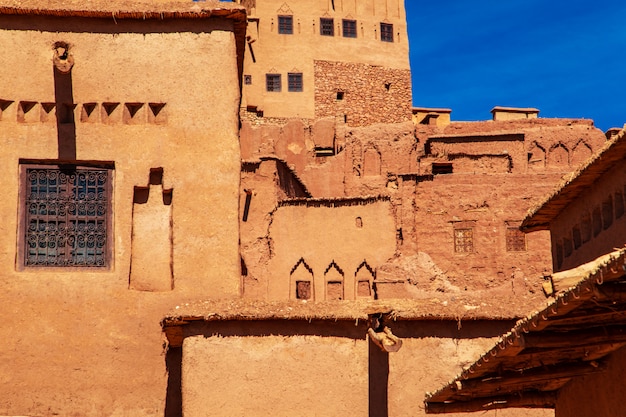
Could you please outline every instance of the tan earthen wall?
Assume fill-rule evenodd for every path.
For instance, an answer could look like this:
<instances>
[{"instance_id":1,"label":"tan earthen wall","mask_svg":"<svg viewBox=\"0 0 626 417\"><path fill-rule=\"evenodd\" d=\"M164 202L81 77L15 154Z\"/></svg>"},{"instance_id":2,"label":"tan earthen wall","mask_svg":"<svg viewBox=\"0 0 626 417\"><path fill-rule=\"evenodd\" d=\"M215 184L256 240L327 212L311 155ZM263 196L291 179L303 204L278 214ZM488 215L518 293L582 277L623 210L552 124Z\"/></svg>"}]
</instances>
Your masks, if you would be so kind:
<instances>
[{"instance_id":1,"label":"tan earthen wall","mask_svg":"<svg viewBox=\"0 0 626 417\"><path fill-rule=\"evenodd\" d=\"M411 105L412 96L410 70L392 68L355 63L321 61L315 60L315 118L331 117L344 117L345 123L350 126L363 126L378 123L400 123L412 120Z\"/></svg>"},{"instance_id":2,"label":"tan earthen wall","mask_svg":"<svg viewBox=\"0 0 626 417\"><path fill-rule=\"evenodd\" d=\"M160 320L180 299L237 297L239 293L238 226L239 145L237 138L238 84L233 23L225 20L180 21L26 17L4 16L0 18L0 43L14 52L0 56L0 66L4 82L0 83L0 100L11 101L0 117L0 179L5 193L0 204L0 266L0 313L11 322L0 327L0 336L5 342L0 354L0 392L0 415L164 416L167 377ZM55 103L53 44L58 41L68 42L75 62L71 74L75 121L58 126L63 132L75 128L76 161L113 164L110 244L112 257L109 269L92 269L24 267L16 261L21 250L18 241L23 232L18 223L26 208L18 205L20 191L26 187L20 179L20 160L56 162L59 154L55 109L44 117L40 103ZM129 290L132 246L133 195L136 187L148 187L150 171L162 167L164 189L172 189L172 226L171 257L152 264L167 268L173 266L173 290L158 292ZM144 103L134 117L124 119L125 103ZM18 105L21 100L38 103L18 121ZM84 103L95 103L96 109L89 118L80 119ZM102 115L102 103L119 103L109 118ZM150 103L166 103L158 118L151 116ZM154 254L169 254L157 240Z\"/></svg>"}]
</instances>

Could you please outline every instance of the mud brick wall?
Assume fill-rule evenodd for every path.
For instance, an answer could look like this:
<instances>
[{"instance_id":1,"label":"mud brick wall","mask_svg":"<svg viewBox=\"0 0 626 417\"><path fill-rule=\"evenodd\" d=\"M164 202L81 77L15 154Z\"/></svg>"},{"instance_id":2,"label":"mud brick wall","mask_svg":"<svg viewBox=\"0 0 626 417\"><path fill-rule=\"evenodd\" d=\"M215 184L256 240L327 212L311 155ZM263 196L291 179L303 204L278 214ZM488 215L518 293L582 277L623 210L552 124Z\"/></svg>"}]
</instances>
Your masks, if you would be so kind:
<instances>
[{"instance_id":1,"label":"mud brick wall","mask_svg":"<svg viewBox=\"0 0 626 417\"><path fill-rule=\"evenodd\" d=\"M410 121L412 116L411 109L411 102L412 98L410 70L388 68L363 64L325 61L314 61L315 87L315 117L344 116L346 123L350 126L364 126L379 123L393 123Z\"/></svg>"}]
</instances>

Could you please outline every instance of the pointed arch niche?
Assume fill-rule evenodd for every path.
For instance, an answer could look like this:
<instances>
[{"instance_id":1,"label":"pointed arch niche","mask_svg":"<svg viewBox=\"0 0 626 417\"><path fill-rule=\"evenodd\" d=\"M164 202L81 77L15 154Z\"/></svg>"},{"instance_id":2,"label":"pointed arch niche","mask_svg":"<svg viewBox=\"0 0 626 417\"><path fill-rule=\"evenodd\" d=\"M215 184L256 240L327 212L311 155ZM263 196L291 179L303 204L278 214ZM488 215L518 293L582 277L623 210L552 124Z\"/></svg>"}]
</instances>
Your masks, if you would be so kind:
<instances>
[{"instance_id":1,"label":"pointed arch niche","mask_svg":"<svg viewBox=\"0 0 626 417\"><path fill-rule=\"evenodd\" d=\"M373 293L372 288L375 277L375 272L373 268L364 260L358 267L355 273L355 299L366 298L373 298Z\"/></svg>"},{"instance_id":2,"label":"pointed arch niche","mask_svg":"<svg viewBox=\"0 0 626 417\"><path fill-rule=\"evenodd\" d=\"M591 148L585 141L581 140L575 145L572 151L571 158L571 162L572 166L576 166L581 164L587 160L591 157L593 153Z\"/></svg>"},{"instance_id":3,"label":"pointed arch niche","mask_svg":"<svg viewBox=\"0 0 626 417\"><path fill-rule=\"evenodd\" d=\"M364 176L381 176L381 155L379 151L374 147L369 147L365 149L363 159L363 172Z\"/></svg>"},{"instance_id":4,"label":"pointed arch niche","mask_svg":"<svg viewBox=\"0 0 626 417\"><path fill-rule=\"evenodd\" d=\"M567 167L569 164L569 151L564 144L559 142L550 148L547 164L552 167Z\"/></svg>"},{"instance_id":5,"label":"pointed arch niche","mask_svg":"<svg viewBox=\"0 0 626 417\"><path fill-rule=\"evenodd\" d=\"M290 292L289 299L315 300L314 281L314 276L312 268L307 264L303 258L300 259L291 270L290 275Z\"/></svg>"},{"instance_id":6,"label":"pointed arch niche","mask_svg":"<svg viewBox=\"0 0 626 417\"><path fill-rule=\"evenodd\" d=\"M529 169L536 170L545 168L546 158L546 152L544 148L535 142L533 142L528 151L528 165Z\"/></svg>"},{"instance_id":7,"label":"pointed arch niche","mask_svg":"<svg viewBox=\"0 0 626 417\"><path fill-rule=\"evenodd\" d=\"M333 260L326 269L324 273L325 291L325 300L344 300L344 273L342 269Z\"/></svg>"}]
</instances>

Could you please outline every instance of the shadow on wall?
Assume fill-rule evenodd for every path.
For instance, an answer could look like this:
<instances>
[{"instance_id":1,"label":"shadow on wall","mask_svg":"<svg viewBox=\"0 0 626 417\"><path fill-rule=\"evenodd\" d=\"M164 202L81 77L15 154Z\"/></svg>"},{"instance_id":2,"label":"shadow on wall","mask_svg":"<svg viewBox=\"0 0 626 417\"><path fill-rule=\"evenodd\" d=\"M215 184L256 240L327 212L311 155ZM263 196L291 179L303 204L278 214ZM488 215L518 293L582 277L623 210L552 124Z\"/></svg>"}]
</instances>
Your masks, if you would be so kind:
<instances>
[{"instance_id":1,"label":"shadow on wall","mask_svg":"<svg viewBox=\"0 0 626 417\"><path fill-rule=\"evenodd\" d=\"M318 336L362 340L366 338L368 324L364 321L357 321L333 320L292 321L278 320L252 321L235 321L193 322L182 327L182 337L202 336L206 338L217 337L225 338L229 337L300 336ZM394 321L391 325L395 334L404 339L431 337L457 339L487 338L494 337L511 328L515 321L485 321L477 320L460 324L455 321ZM388 388L389 380L389 353L383 351L373 343L368 343L368 413L370 417L387 417L389 408ZM165 412L165 417L182 417L183 396L181 379L182 375L182 347L169 346L165 359L168 375Z\"/></svg>"}]
</instances>

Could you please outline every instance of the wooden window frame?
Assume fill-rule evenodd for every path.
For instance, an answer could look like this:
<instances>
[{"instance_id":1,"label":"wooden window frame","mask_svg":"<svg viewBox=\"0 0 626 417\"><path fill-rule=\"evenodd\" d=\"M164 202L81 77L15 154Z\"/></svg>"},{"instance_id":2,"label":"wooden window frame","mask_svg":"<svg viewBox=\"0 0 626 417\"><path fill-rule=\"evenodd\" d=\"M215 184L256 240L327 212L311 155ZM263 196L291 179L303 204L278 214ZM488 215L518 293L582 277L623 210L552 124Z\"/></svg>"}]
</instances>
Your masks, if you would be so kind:
<instances>
[{"instance_id":1,"label":"wooden window frame","mask_svg":"<svg viewBox=\"0 0 626 417\"><path fill-rule=\"evenodd\" d=\"M292 35L293 33L293 16L291 15L278 15L278 34Z\"/></svg>"},{"instance_id":2,"label":"wooden window frame","mask_svg":"<svg viewBox=\"0 0 626 417\"><path fill-rule=\"evenodd\" d=\"M384 42L394 43L394 33L393 24L381 22L380 25L380 40Z\"/></svg>"},{"instance_id":3,"label":"wooden window frame","mask_svg":"<svg viewBox=\"0 0 626 417\"><path fill-rule=\"evenodd\" d=\"M301 73L288 73L288 91L291 92L303 92L303 74Z\"/></svg>"},{"instance_id":4,"label":"wooden window frame","mask_svg":"<svg viewBox=\"0 0 626 417\"><path fill-rule=\"evenodd\" d=\"M350 38L357 38L357 21L355 20L347 19L343 19L342 22L342 33L343 37Z\"/></svg>"},{"instance_id":5,"label":"wooden window frame","mask_svg":"<svg viewBox=\"0 0 626 417\"><path fill-rule=\"evenodd\" d=\"M271 74L266 74L266 91L269 92L281 92L282 90L282 83L281 74L277 74L273 73Z\"/></svg>"},{"instance_id":6,"label":"wooden window frame","mask_svg":"<svg viewBox=\"0 0 626 417\"><path fill-rule=\"evenodd\" d=\"M325 36L334 36L334 19L332 18L320 18L320 35Z\"/></svg>"}]
</instances>

